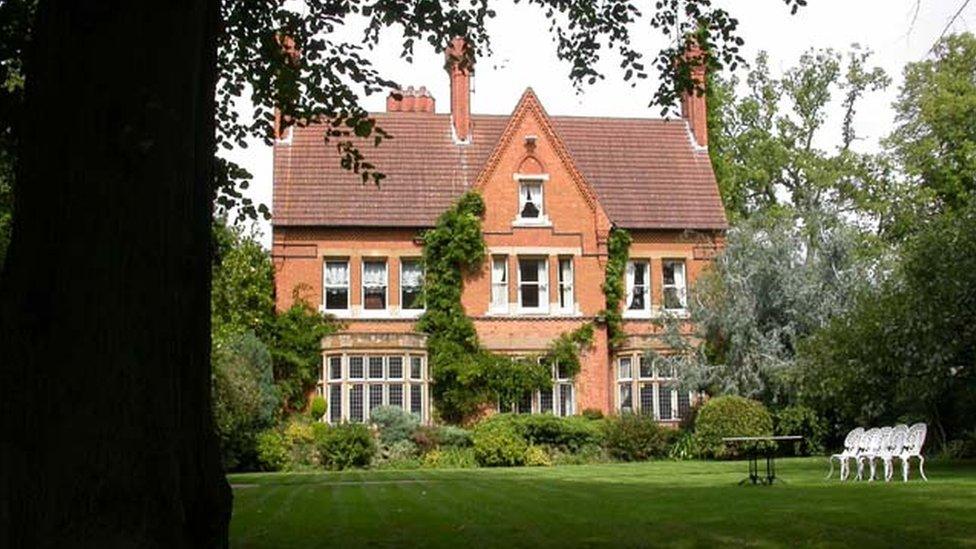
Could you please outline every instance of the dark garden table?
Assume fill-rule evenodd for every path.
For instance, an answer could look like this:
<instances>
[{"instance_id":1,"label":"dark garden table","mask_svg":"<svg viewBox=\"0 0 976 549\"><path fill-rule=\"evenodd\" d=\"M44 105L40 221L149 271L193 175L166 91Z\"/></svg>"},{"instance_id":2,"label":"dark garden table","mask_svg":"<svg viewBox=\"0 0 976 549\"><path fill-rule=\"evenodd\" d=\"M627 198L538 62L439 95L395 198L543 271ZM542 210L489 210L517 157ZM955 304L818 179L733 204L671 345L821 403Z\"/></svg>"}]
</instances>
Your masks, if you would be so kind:
<instances>
[{"instance_id":1,"label":"dark garden table","mask_svg":"<svg viewBox=\"0 0 976 549\"><path fill-rule=\"evenodd\" d=\"M746 451L749 459L749 475L738 484L749 482L753 484L764 484L771 485L776 480L775 463L775 453L778 443L782 441L797 441L802 440L802 436L794 435L784 435L780 436L760 436L726 437L721 440L725 443L732 445L742 445ZM759 459L765 456L766 466L766 476L759 476Z\"/></svg>"}]
</instances>

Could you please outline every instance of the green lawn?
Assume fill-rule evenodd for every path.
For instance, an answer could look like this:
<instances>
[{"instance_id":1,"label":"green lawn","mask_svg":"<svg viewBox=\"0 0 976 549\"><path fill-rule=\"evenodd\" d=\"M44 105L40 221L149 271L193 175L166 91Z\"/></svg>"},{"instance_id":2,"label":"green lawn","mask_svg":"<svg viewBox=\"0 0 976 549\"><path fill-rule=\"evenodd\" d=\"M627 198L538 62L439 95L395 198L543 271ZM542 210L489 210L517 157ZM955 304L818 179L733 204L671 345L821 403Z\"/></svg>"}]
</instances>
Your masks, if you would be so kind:
<instances>
[{"instance_id":1,"label":"green lawn","mask_svg":"<svg viewBox=\"0 0 976 549\"><path fill-rule=\"evenodd\" d=\"M526 546L704 546L735 545L778 546L793 544L824 546L976 546L976 463L929 463L929 482L847 483L824 479L826 459L790 459L777 462L784 483L769 487L736 485L746 471L746 462L659 462L542 468L398 471L360 471L337 473L231 475L235 500L230 539L235 547L298 547L427 546L476 548Z\"/></svg>"}]
</instances>

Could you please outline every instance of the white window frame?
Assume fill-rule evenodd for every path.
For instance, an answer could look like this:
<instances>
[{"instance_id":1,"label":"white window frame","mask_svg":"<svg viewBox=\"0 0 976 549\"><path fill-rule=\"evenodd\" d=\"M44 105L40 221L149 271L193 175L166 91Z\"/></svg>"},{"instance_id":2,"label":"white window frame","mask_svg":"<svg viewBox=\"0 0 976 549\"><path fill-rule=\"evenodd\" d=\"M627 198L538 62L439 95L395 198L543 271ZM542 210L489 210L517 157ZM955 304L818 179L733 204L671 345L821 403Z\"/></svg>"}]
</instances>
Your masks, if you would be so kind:
<instances>
[{"instance_id":1,"label":"white window frame","mask_svg":"<svg viewBox=\"0 0 976 549\"><path fill-rule=\"evenodd\" d=\"M661 276L662 284L662 309L669 312L676 312L681 313L687 311L687 267L685 259L664 259L662 262ZM681 277L679 283L678 270L674 270L675 275L673 284L666 284L664 276L665 266L669 264L675 268L680 266ZM681 306L677 308L669 308L666 297L668 289L674 289L678 296Z\"/></svg>"},{"instance_id":2,"label":"white window frame","mask_svg":"<svg viewBox=\"0 0 976 549\"><path fill-rule=\"evenodd\" d=\"M549 310L549 286L548 257L542 256L519 256L517 259L518 281L518 303L519 313L524 314L546 314ZM534 261L541 266L541 272L538 272L538 279L535 283L537 287L539 307L525 307L522 302L522 289L523 283L521 266L523 261Z\"/></svg>"},{"instance_id":3,"label":"white window frame","mask_svg":"<svg viewBox=\"0 0 976 549\"><path fill-rule=\"evenodd\" d=\"M489 311L493 313L498 313L507 314L509 311L509 285L510 281L509 264L509 260L508 256L496 255L492 257L490 279ZM504 303L496 303L494 297L496 288L504 290L499 294L504 298ZM501 273L503 278L501 281L496 281L496 265L502 265Z\"/></svg>"},{"instance_id":4,"label":"white window frame","mask_svg":"<svg viewBox=\"0 0 976 549\"><path fill-rule=\"evenodd\" d=\"M628 260L626 270L626 292L623 307L623 316L631 318L643 318L650 317L652 308L651 303L652 292L651 291L651 263L648 259L637 258ZM630 309L630 301L633 295L635 283L635 265L642 264L646 268L644 280L644 307L641 309Z\"/></svg>"},{"instance_id":5,"label":"white window frame","mask_svg":"<svg viewBox=\"0 0 976 549\"><path fill-rule=\"evenodd\" d=\"M559 256L557 260L557 282L558 286L557 303L558 310L563 313L568 313L570 314L575 312L575 290L574 283L575 275L574 256ZM564 276L564 264L569 265L567 281ZM568 292L568 300L563 299Z\"/></svg>"},{"instance_id":6,"label":"white window frame","mask_svg":"<svg viewBox=\"0 0 976 549\"><path fill-rule=\"evenodd\" d=\"M417 388L420 396L421 422L428 422L429 402L429 383L426 366L426 356L415 352L357 352L349 353L325 352L325 365L320 383L327 398L327 411L323 420L330 423L351 421L351 398L353 387L362 386L363 422L369 423L372 410L379 405L390 405L390 387L395 386L401 389L401 409L411 413L413 391ZM359 357L363 362L363 378L350 378L349 359ZM379 357L383 365L383 376L371 378L369 370L370 360ZM335 357L340 359L341 379L333 379L329 374L331 362ZM391 377L389 366L391 358L401 360L401 377ZM374 405L370 398L376 386L381 386L382 404ZM420 378L412 377L412 368L413 358L420 358ZM340 399L339 404L332 402L332 391L333 387L338 388ZM333 411L338 411L339 419L333 418Z\"/></svg>"},{"instance_id":7,"label":"white window frame","mask_svg":"<svg viewBox=\"0 0 976 549\"><path fill-rule=\"evenodd\" d=\"M388 314L390 310L389 295L389 262L387 258L362 258L360 265L361 269L360 276L360 286L361 292L360 309L363 316L384 316ZM365 277L365 267L367 263L382 263L384 266L384 308L380 309L367 309L365 301L365 292L366 288Z\"/></svg>"},{"instance_id":8,"label":"white window frame","mask_svg":"<svg viewBox=\"0 0 976 549\"><path fill-rule=\"evenodd\" d=\"M679 395L684 394L688 397L689 411L695 400L694 391L682 392L675 376L673 365L661 361L656 358L651 359L650 375L643 375L639 364L643 361L643 353L637 352L629 352L616 357L615 362L617 369L616 378L616 407L618 412L622 411L622 403L620 399L620 386L626 385L630 386L631 402L631 412L652 416L655 421L667 423L676 423L684 419L680 416ZM660 413L664 388L672 388L669 401L665 403L671 413L671 419L662 419ZM644 405L641 395L642 386L649 386L652 391L652 399L649 411ZM631 365L631 377L621 377L620 363L624 360L628 360Z\"/></svg>"},{"instance_id":9,"label":"white window frame","mask_svg":"<svg viewBox=\"0 0 976 549\"><path fill-rule=\"evenodd\" d=\"M351 308L351 281L350 262L348 259L334 258L324 258L322 263L323 267L322 276L323 289L322 300L322 311L327 313L338 314L348 313ZM346 277L345 285L331 284L327 283L328 267L330 263L345 265ZM327 296L329 288L341 288L346 290L346 307L341 309L329 308Z\"/></svg>"},{"instance_id":10,"label":"white window frame","mask_svg":"<svg viewBox=\"0 0 976 549\"><path fill-rule=\"evenodd\" d=\"M399 309L404 316L420 316L426 309L425 304L418 308L404 308L404 291L403 276L405 263L412 263L417 265L420 269L421 273L420 284L419 288L422 294L425 272L420 258L407 257L398 259L400 268L399 275Z\"/></svg>"},{"instance_id":11,"label":"white window frame","mask_svg":"<svg viewBox=\"0 0 976 549\"><path fill-rule=\"evenodd\" d=\"M548 175L543 174L539 175L527 175L515 174L514 177L517 183L518 204L515 219L513 225L520 226L547 226L551 225L546 212L545 201L545 183L548 179ZM538 186L539 193L538 200L533 200L533 203L537 204L539 209L539 216L535 218L530 218L522 217L522 211L527 201L524 198L524 188L529 185Z\"/></svg>"}]
</instances>

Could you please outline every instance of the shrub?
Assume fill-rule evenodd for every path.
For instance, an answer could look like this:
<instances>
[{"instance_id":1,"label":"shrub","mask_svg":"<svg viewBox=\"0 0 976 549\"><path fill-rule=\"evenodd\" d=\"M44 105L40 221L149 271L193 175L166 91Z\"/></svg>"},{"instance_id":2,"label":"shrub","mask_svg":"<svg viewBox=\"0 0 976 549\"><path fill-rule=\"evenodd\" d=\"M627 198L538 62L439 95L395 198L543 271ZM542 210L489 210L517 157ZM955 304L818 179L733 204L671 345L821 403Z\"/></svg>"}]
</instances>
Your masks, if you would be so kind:
<instances>
[{"instance_id":1,"label":"shrub","mask_svg":"<svg viewBox=\"0 0 976 549\"><path fill-rule=\"evenodd\" d=\"M586 408L581 413L582 417L591 420L596 420L603 419L604 415L602 411L598 409L590 408Z\"/></svg>"},{"instance_id":2,"label":"shrub","mask_svg":"<svg viewBox=\"0 0 976 549\"><path fill-rule=\"evenodd\" d=\"M371 410L370 419L379 428L381 444L389 445L397 442L410 440L412 434L420 425L420 419L416 415L405 411L401 408L393 406L382 406Z\"/></svg>"},{"instance_id":3,"label":"shrub","mask_svg":"<svg viewBox=\"0 0 976 549\"><path fill-rule=\"evenodd\" d=\"M411 440L401 440L389 445L384 445L380 447L378 453L374 456L371 466L378 468L397 469L415 469L420 467L419 453L416 445Z\"/></svg>"},{"instance_id":4,"label":"shrub","mask_svg":"<svg viewBox=\"0 0 976 549\"><path fill-rule=\"evenodd\" d=\"M478 466L473 448L446 448L444 449L435 449L425 454L422 460L422 467L427 468L474 468Z\"/></svg>"},{"instance_id":5,"label":"shrub","mask_svg":"<svg viewBox=\"0 0 976 549\"><path fill-rule=\"evenodd\" d=\"M292 470L317 467L319 463L319 457L316 445L317 433L323 429L328 429L327 425L318 422L314 423L310 422L307 417L295 413L288 421L283 431L284 438L288 452L288 463L286 468Z\"/></svg>"},{"instance_id":6,"label":"shrub","mask_svg":"<svg viewBox=\"0 0 976 549\"><path fill-rule=\"evenodd\" d=\"M361 424L341 424L323 429L320 435L315 438L321 465L327 469L338 470L354 467L363 467L369 465L377 450L376 444L372 435L368 428Z\"/></svg>"},{"instance_id":7,"label":"shrub","mask_svg":"<svg viewBox=\"0 0 976 549\"><path fill-rule=\"evenodd\" d=\"M529 446L526 451L525 458L525 466L552 466L553 463L546 449L540 446Z\"/></svg>"},{"instance_id":8,"label":"shrub","mask_svg":"<svg viewBox=\"0 0 976 549\"><path fill-rule=\"evenodd\" d=\"M449 448L465 448L472 446L472 439L471 432L462 428L454 426L443 426L438 428L439 446Z\"/></svg>"},{"instance_id":9,"label":"shrub","mask_svg":"<svg viewBox=\"0 0 976 549\"><path fill-rule=\"evenodd\" d=\"M246 470L260 467L257 452L257 434L273 425L278 399L273 379L270 355L263 343L252 332L219 332L214 335L212 351L213 376L212 391L215 429L219 440L223 465L228 470Z\"/></svg>"},{"instance_id":10,"label":"shrub","mask_svg":"<svg viewBox=\"0 0 976 549\"><path fill-rule=\"evenodd\" d=\"M641 461L656 457L665 457L671 439L676 432L658 424L652 416L629 414L608 419L605 424L605 446L610 456L616 459L624 461Z\"/></svg>"},{"instance_id":11,"label":"shrub","mask_svg":"<svg viewBox=\"0 0 976 549\"><path fill-rule=\"evenodd\" d=\"M696 458L699 454L695 441L693 433L686 431L679 431L668 450L667 454L668 458L676 460L687 460Z\"/></svg>"},{"instance_id":12,"label":"shrub","mask_svg":"<svg viewBox=\"0 0 976 549\"><path fill-rule=\"evenodd\" d=\"M319 395L317 395L312 398L309 409L309 414L312 419L316 421L321 421L327 410L327 402L325 398Z\"/></svg>"},{"instance_id":13,"label":"shrub","mask_svg":"<svg viewBox=\"0 0 976 549\"><path fill-rule=\"evenodd\" d=\"M515 429L530 445L545 445L572 452L587 444L599 444L602 440L602 433L600 423L580 417L561 418L548 414L534 414L528 415L516 416L514 420Z\"/></svg>"},{"instance_id":14,"label":"shrub","mask_svg":"<svg viewBox=\"0 0 976 549\"><path fill-rule=\"evenodd\" d=\"M472 437L475 458L478 464L485 467L506 466L516 466L524 464L528 444L509 423L502 421L488 421L481 422L474 430Z\"/></svg>"},{"instance_id":15,"label":"shrub","mask_svg":"<svg viewBox=\"0 0 976 549\"><path fill-rule=\"evenodd\" d=\"M603 463L610 461L610 457L606 451L601 445L595 444L589 444L583 446L572 452L565 451L557 448L550 448L550 457L554 465L579 465Z\"/></svg>"},{"instance_id":16,"label":"shrub","mask_svg":"<svg viewBox=\"0 0 976 549\"><path fill-rule=\"evenodd\" d=\"M269 471L278 471L285 467L288 462L289 454L287 443L283 434L272 428L259 433L256 438L256 443L258 463L262 470Z\"/></svg>"},{"instance_id":17,"label":"shrub","mask_svg":"<svg viewBox=\"0 0 976 549\"><path fill-rule=\"evenodd\" d=\"M802 435L803 440L791 444L792 454L800 456L817 455L824 454L824 441L827 431L823 420L810 408L799 404L781 409L775 415L776 433L783 435Z\"/></svg>"},{"instance_id":18,"label":"shrub","mask_svg":"<svg viewBox=\"0 0 976 549\"><path fill-rule=\"evenodd\" d=\"M722 437L745 436L760 436L772 434L773 426L772 416L760 402L737 396L722 396L711 399L700 408L695 424L695 444L704 457L727 458L736 457L741 447L728 445L722 442Z\"/></svg>"},{"instance_id":19,"label":"shrub","mask_svg":"<svg viewBox=\"0 0 976 549\"><path fill-rule=\"evenodd\" d=\"M418 447L423 454L439 448L463 448L471 446L471 432L463 428L452 426L420 426L411 433L411 439Z\"/></svg>"},{"instance_id":20,"label":"shrub","mask_svg":"<svg viewBox=\"0 0 976 549\"><path fill-rule=\"evenodd\" d=\"M508 426L524 439L527 444L548 446L562 450L572 452L577 450L584 445L601 443L603 435L600 422L578 417L561 418L550 414L497 414L481 422Z\"/></svg>"}]
</instances>

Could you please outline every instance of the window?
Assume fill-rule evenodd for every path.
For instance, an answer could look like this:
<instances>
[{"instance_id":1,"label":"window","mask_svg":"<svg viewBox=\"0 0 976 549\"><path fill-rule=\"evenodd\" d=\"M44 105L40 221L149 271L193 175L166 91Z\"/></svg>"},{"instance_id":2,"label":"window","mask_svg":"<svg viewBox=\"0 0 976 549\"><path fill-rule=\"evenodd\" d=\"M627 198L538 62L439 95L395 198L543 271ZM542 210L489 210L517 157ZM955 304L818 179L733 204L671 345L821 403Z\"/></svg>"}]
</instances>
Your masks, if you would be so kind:
<instances>
[{"instance_id":1,"label":"window","mask_svg":"<svg viewBox=\"0 0 976 549\"><path fill-rule=\"evenodd\" d=\"M329 398L328 402L329 410L329 421L332 423L337 423L341 421L342 417L342 393L343 393L341 384L332 384L329 388Z\"/></svg>"},{"instance_id":2,"label":"window","mask_svg":"<svg viewBox=\"0 0 976 549\"><path fill-rule=\"evenodd\" d=\"M543 197L542 182L538 180L525 180L520 182L519 187L519 216L520 220L539 221L544 221Z\"/></svg>"},{"instance_id":3,"label":"window","mask_svg":"<svg viewBox=\"0 0 976 549\"><path fill-rule=\"evenodd\" d=\"M350 405L349 420L352 422L364 422L364 409L363 392L364 386L361 384L354 384L349 389L349 397Z\"/></svg>"},{"instance_id":4,"label":"window","mask_svg":"<svg viewBox=\"0 0 976 549\"><path fill-rule=\"evenodd\" d=\"M370 355L359 355L347 356L335 354L326 356L323 385L327 387L328 403L327 421L338 424L343 421L360 422L370 421L372 411L380 406L394 406L418 414L422 419L427 395L427 381L424 375L423 356L406 354Z\"/></svg>"},{"instance_id":5,"label":"window","mask_svg":"<svg viewBox=\"0 0 976 549\"><path fill-rule=\"evenodd\" d=\"M632 378L632 361L631 357L621 357L618 362L618 379L623 380L628 380Z\"/></svg>"},{"instance_id":6,"label":"window","mask_svg":"<svg viewBox=\"0 0 976 549\"><path fill-rule=\"evenodd\" d=\"M680 389L674 359L668 356L657 356L651 352L649 356L642 353L630 353L617 358L619 395L620 399L619 408L621 412L632 411L651 416L660 421L676 421L690 416L693 393ZM630 396L636 394L636 403ZM636 362L637 370L632 370ZM632 408L627 409L628 402Z\"/></svg>"},{"instance_id":7,"label":"window","mask_svg":"<svg viewBox=\"0 0 976 549\"><path fill-rule=\"evenodd\" d=\"M573 257L564 257L559 259L559 306L561 310L569 312L573 311L574 307L573 282Z\"/></svg>"},{"instance_id":8,"label":"window","mask_svg":"<svg viewBox=\"0 0 976 549\"><path fill-rule=\"evenodd\" d=\"M619 408L621 412L633 412L632 383L632 357L621 357L618 361L618 376Z\"/></svg>"},{"instance_id":9,"label":"window","mask_svg":"<svg viewBox=\"0 0 976 549\"><path fill-rule=\"evenodd\" d=\"M363 296L363 308L367 310L382 310L387 308L387 265L385 260L363 260L362 284Z\"/></svg>"},{"instance_id":10,"label":"window","mask_svg":"<svg viewBox=\"0 0 976 549\"><path fill-rule=\"evenodd\" d=\"M326 260L324 272L324 308L328 311L341 311L348 310L349 306L349 270L348 261L342 260Z\"/></svg>"},{"instance_id":11,"label":"window","mask_svg":"<svg viewBox=\"0 0 976 549\"><path fill-rule=\"evenodd\" d=\"M627 296L626 309L629 311L641 311L650 312L649 275L650 266L648 261L629 261L627 267Z\"/></svg>"},{"instance_id":12,"label":"window","mask_svg":"<svg viewBox=\"0 0 976 549\"><path fill-rule=\"evenodd\" d=\"M410 412L422 417L423 417L422 409L424 386L419 384L410 384Z\"/></svg>"},{"instance_id":13,"label":"window","mask_svg":"<svg viewBox=\"0 0 976 549\"><path fill-rule=\"evenodd\" d=\"M544 311L548 309L548 295L547 284L548 280L547 265L547 260L543 258L519 258L519 304L521 309L529 311Z\"/></svg>"},{"instance_id":14,"label":"window","mask_svg":"<svg viewBox=\"0 0 976 549\"><path fill-rule=\"evenodd\" d=\"M411 362L410 379L415 380L422 379L422 357L416 356L411 356Z\"/></svg>"},{"instance_id":15,"label":"window","mask_svg":"<svg viewBox=\"0 0 976 549\"><path fill-rule=\"evenodd\" d=\"M549 413L563 417L575 414L575 388L573 379L568 375L566 369L555 365L551 370L553 384L551 388L544 390L525 393L515 402L508 404L498 403L498 412L529 413ZM512 357L513 361L526 359L517 357Z\"/></svg>"},{"instance_id":16,"label":"window","mask_svg":"<svg viewBox=\"0 0 976 549\"><path fill-rule=\"evenodd\" d=\"M620 410L624 413L629 413L633 411L632 394L632 387L630 383L620 384L619 388L620 392Z\"/></svg>"},{"instance_id":17,"label":"window","mask_svg":"<svg viewBox=\"0 0 976 549\"><path fill-rule=\"evenodd\" d=\"M653 361L649 357L641 355L639 361L639 374L641 378L653 378Z\"/></svg>"},{"instance_id":18,"label":"window","mask_svg":"<svg viewBox=\"0 0 976 549\"><path fill-rule=\"evenodd\" d=\"M401 260L400 289L401 293L400 298L401 309L406 310L420 310L424 308L422 297L423 279L423 270L420 260L413 260L405 259Z\"/></svg>"},{"instance_id":19,"label":"window","mask_svg":"<svg viewBox=\"0 0 976 549\"><path fill-rule=\"evenodd\" d=\"M507 312L508 306L508 260L507 256L497 256L492 258L491 289L491 310L503 312Z\"/></svg>"},{"instance_id":20,"label":"window","mask_svg":"<svg viewBox=\"0 0 976 549\"><path fill-rule=\"evenodd\" d=\"M672 387L665 385L659 385L659 409L658 419L664 421L668 421L673 419L672 397L674 393L674 389Z\"/></svg>"},{"instance_id":21,"label":"window","mask_svg":"<svg viewBox=\"0 0 976 549\"><path fill-rule=\"evenodd\" d=\"M403 357L397 356L390 356L388 359L388 379L403 379Z\"/></svg>"},{"instance_id":22,"label":"window","mask_svg":"<svg viewBox=\"0 0 976 549\"><path fill-rule=\"evenodd\" d=\"M342 376L341 369L341 362L342 357L337 355L329 357L329 370L328 381L337 381L341 380Z\"/></svg>"},{"instance_id":23,"label":"window","mask_svg":"<svg viewBox=\"0 0 976 549\"><path fill-rule=\"evenodd\" d=\"M369 367L368 370L368 375L369 379L383 379L384 368L383 367L384 358L381 356L370 356L368 360Z\"/></svg>"},{"instance_id":24,"label":"window","mask_svg":"<svg viewBox=\"0 0 976 549\"><path fill-rule=\"evenodd\" d=\"M687 307L686 291L685 264L683 260L666 260L662 262L663 280L663 290L664 308L667 310L683 310Z\"/></svg>"},{"instance_id":25,"label":"window","mask_svg":"<svg viewBox=\"0 0 976 549\"><path fill-rule=\"evenodd\" d=\"M364 379L364 357L359 356L349 358L349 379Z\"/></svg>"}]
</instances>

